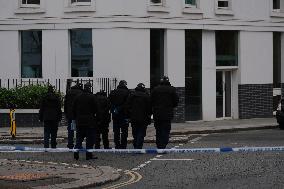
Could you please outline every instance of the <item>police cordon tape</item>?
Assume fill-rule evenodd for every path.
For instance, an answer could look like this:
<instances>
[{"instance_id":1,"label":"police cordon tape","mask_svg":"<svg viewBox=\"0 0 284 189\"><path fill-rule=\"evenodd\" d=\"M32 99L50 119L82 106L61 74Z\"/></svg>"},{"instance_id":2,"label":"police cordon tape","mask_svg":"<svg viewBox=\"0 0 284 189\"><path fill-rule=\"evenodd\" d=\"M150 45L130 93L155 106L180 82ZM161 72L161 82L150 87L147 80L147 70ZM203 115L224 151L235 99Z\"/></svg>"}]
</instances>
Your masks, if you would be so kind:
<instances>
[{"instance_id":1,"label":"police cordon tape","mask_svg":"<svg viewBox=\"0 0 284 189\"><path fill-rule=\"evenodd\" d=\"M181 153L211 153L215 152L219 153L230 152L284 152L284 146L272 147L239 147L233 148L229 147L217 148L195 148L179 149L175 148L169 149L80 149L58 148L37 148L18 146L0 146L0 151L1 153L14 152L49 152L53 153L74 152L85 152L106 153L131 154L163 154L176 153L174 154Z\"/></svg>"}]
</instances>

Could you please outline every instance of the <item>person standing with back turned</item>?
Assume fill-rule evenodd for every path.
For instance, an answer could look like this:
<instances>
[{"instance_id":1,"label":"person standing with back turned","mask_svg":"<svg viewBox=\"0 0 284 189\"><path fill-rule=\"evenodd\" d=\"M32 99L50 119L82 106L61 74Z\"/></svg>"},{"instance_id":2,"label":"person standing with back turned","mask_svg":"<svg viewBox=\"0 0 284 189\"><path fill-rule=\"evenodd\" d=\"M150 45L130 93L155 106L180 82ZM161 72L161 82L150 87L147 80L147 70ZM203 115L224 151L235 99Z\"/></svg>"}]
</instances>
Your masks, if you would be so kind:
<instances>
[{"instance_id":1,"label":"person standing with back turned","mask_svg":"<svg viewBox=\"0 0 284 189\"><path fill-rule=\"evenodd\" d=\"M74 130L72 130L71 125L73 119L72 116L72 109L73 103L77 96L80 96L78 95L82 94L82 84L81 84L77 82L75 86L72 86L70 90L67 93L64 100L64 112L66 117L68 121L67 132L68 130L68 142L67 146L69 149L73 149L74 145Z\"/></svg>"},{"instance_id":2,"label":"person standing with back turned","mask_svg":"<svg viewBox=\"0 0 284 189\"><path fill-rule=\"evenodd\" d=\"M146 136L147 125L151 124L151 101L150 96L145 88L145 86L143 83L139 83L135 89L135 91L131 94L130 95L127 101L127 108L131 124L132 130L132 134L134 139L133 142L133 147L136 149L142 149L144 141L144 137Z\"/></svg>"},{"instance_id":3,"label":"person standing with back turned","mask_svg":"<svg viewBox=\"0 0 284 189\"><path fill-rule=\"evenodd\" d=\"M116 150L117 149L126 149L127 145L128 129L129 124L127 119L126 110L126 102L130 92L128 88L127 87L127 83L125 80L121 80L118 85L116 89L111 92L109 98L111 102L111 108L113 123L114 141Z\"/></svg>"},{"instance_id":4,"label":"person standing with back turned","mask_svg":"<svg viewBox=\"0 0 284 189\"><path fill-rule=\"evenodd\" d=\"M153 111L154 124L156 131L156 144L158 149L165 149L169 141L169 136L171 128L171 121L173 118L173 110L178 104L179 99L175 89L170 83L168 77L164 76L161 80L159 85L153 89L153 90L151 94L151 100Z\"/></svg>"},{"instance_id":5,"label":"person standing with back turned","mask_svg":"<svg viewBox=\"0 0 284 189\"><path fill-rule=\"evenodd\" d=\"M48 86L48 91L46 95L43 98L40 105L39 116L39 120L44 123L44 148L49 148L49 138L51 138L51 148L56 148L57 143L56 142L58 127L58 125L62 117L61 104L61 102L59 96L55 94L55 92L53 88L53 86Z\"/></svg>"},{"instance_id":6,"label":"person standing with back turned","mask_svg":"<svg viewBox=\"0 0 284 189\"><path fill-rule=\"evenodd\" d=\"M86 149L93 149L93 148L95 141L97 123L96 119L97 109L97 101L95 96L91 91L92 86L89 82L84 85L84 89L83 93L76 98L73 104L73 118L75 119L76 123L76 142L75 149L82 149L82 143L85 137L86 139ZM94 159L91 152L87 152L86 155L86 160ZM74 159L78 160L79 158L79 152L75 152L74 155Z\"/></svg>"}]
</instances>

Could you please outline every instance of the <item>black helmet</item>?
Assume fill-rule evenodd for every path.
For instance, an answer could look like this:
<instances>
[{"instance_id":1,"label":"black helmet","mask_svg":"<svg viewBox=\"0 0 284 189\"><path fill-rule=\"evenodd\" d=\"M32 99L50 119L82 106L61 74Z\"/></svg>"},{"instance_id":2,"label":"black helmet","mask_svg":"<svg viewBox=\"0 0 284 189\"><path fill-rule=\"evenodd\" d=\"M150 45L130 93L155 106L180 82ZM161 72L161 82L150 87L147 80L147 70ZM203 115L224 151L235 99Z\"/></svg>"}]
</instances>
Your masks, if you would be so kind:
<instances>
[{"instance_id":1,"label":"black helmet","mask_svg":"<svg viewBox=\"0 0 284 189\"><path fill-rule=\"evenodd\" d=\"M145 89L145 85L142 83L140 83L136 86L139 88Z\"/></svg>"},{"instance_id":2,"label":"black helmet","mask_svg":"<svg viewBox=\"0 0 284 189\"><path fill-rule=\"evenodd\" d=\"M85 90L87 88L89 88L87 89L92 88L92 86L90 82L87 82L84 86Z\"/></svg>"},{"instance_id":3,"label":"black helmet","mask_svg":"<svg viewBox=\"0 0 284 189\"><path fill-rule=\"evenodd\" d=\"M127 86L127 82L125 80L121 80L119 83L119 85L123 86Z\"/></svg>"},{"instance_id":4,"label":"black helmet","mask_svg":"<svg viewBox=\"0 0 284 189\"><path fill-rule=\"evenodd\" d=\"M52 85L48 85L48 91L49 93L53 93L54 91L54 87Z\"/></svg>"}]
</instances>

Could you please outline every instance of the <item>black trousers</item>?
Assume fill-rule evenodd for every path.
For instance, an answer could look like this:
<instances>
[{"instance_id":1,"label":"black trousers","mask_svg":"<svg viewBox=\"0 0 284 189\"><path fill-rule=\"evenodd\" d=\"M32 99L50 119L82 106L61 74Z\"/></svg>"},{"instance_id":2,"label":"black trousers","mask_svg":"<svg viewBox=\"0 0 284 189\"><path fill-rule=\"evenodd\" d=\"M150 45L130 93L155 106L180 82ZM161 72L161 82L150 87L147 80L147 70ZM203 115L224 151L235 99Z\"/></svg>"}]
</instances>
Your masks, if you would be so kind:
<instances>
[{"instance_id":1,"label":"black trousers","mask_svg":"<svg viewBox=\"0 0 284 189\"><path fill-rule=\"evenodd\" d=\"M133 145L134 149L141 149L143 148L144 138L146 135L147 125L142 123L143 124L139 123L131 123L132 129L132 134L134 139L133 141Z\"/></svg>"},{"instance_id":2,"label":"black trousers","mask_svg":"<svg viewBox=\"0 0 284 189\"><path fill-rule=\"evenodd\" d=\"M113 120L113 126L114 138L115 148L118 149L126 149L127 145L128 129L129 125L127 121L123 119L119 119L117 120Z\"/></svg>"},{"instance_id":3,"label":"black trousers","mask_svg":"<svg viewBox=\"0 0 284 189\"><path fill-rule=\"evenodd\" d=\"M109 131L108 127L109 125L108 123L103 125L98 125L98 128L96 134L96 138L95 147L96 149L100 149L101 135L102 137L104 147L104 149L109 149L109 142L108 135Z\"/></svg>"},{"instance_id":4,"label":"black trousers","mask_svg":"<svg viewBox=\"0 0 284 189\"><path fill-rule=\"evenodd\" d=\"M158 120L154 122L154 124L156 131L156 144L158 149L165 149L167 145L169 142L169 138L171 127L171 121Z\"/></svg>"},{"instance_id":5,"label":"black trousers","mask_svg":"<svg viewBox=\"0 0 284 189\"><path fill-rule=\"evenodd\" d=\"M51 139L51 148L56 148L57 143L56 142L58 127L58 122L56 121L44 121L44 148L49 148L49 139Z\"/></svg>"},{"instance_id":6,"label":"black trousers","mask_svg":"<svg viewBox=\"0 0 284 189\"><path fill-rule=\"evenodd\" d=\"M76 131L76 142L75 149L82 149L82 143L84 140L85 137L86 139L86 149L93 149L94 144L95 140L96 133L96 129L91 127L81 127L77 126ZM86 156L91 156L92 153L88 152L87 151Z\"/></svg>"}]
</instances>

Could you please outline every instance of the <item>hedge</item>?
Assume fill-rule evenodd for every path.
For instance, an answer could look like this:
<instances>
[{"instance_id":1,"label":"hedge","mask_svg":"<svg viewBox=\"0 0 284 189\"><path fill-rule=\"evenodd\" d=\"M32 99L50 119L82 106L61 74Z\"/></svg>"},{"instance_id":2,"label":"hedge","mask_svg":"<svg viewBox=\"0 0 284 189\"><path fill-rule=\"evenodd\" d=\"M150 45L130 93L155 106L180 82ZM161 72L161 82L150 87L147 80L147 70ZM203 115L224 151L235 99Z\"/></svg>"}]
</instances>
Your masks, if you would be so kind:
<instances>
[{"instance_id":1,"label":"hedge","mask_svg":"<svg viewBox=\"0 0 284 189\"><path fill-rule=\"evenodd\" d=\"M15 105L17 109L38 109L40 105L40 103L43 97L47 92L47 86L33 85L28 85L30 86L26 86L18 87L14 89L10 89L0 88L0 109L9 109L9 104L11 104ZM62 100L62 94L57 93L60 97Z\"/></svg>"}]
</instances>

